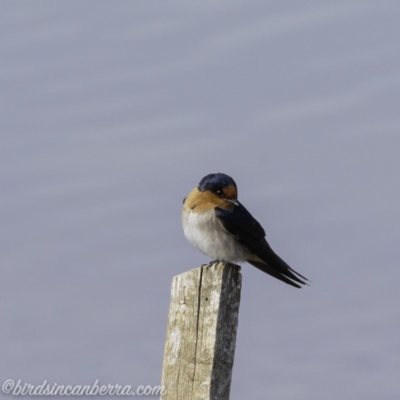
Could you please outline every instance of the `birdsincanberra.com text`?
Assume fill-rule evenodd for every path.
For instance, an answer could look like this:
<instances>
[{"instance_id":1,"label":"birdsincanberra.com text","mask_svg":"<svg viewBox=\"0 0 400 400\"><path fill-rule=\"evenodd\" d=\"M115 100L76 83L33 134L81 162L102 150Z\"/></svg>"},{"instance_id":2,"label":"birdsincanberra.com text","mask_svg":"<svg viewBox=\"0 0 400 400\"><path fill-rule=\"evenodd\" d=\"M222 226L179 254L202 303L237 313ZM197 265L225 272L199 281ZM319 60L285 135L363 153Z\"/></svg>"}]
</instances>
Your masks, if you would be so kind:
<instances>
[{"instance_id":1,"label":"birdsincanberra.com text","mask_svg":"<svg viewBox=\"0 0 400 400\"><path fill-rule=\"evenodd\" d=\"M101 385L97 379L92 385L62 385L55 383L51 384L46 381L39 385L35 385L24 382L20 379L16 381L12 379L7 379L2 385L2 393L15 396L99 396L158 396L166 394L162 385L138 385L135 390L131 385L123 385L115 384Z\"/></svg>"}]
</instances>

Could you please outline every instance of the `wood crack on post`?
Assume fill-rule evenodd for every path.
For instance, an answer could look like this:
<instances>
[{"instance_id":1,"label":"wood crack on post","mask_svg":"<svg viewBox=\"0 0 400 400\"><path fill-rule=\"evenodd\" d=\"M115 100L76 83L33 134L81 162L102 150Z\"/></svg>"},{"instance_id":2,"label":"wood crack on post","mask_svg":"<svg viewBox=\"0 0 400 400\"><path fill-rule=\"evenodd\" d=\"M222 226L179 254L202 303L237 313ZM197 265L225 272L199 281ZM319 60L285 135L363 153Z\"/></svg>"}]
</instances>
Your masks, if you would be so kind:
<instances>
[{"instance_id":1,"label":"wood crack on post","mask_svg":"<svg viewBox=\"0 0 400 400\"><path fill-rule=\"evenodd\" d=\"M195 345L194 364L194 369L192 381L192 393L195 380L196 370L197 350L198 343L199 329L200 310L201 304L201 292L203 273L203 267L204 266L200 267L200 276L198 290L198 302L197 309L196 330L196 341Z\"/></svg>"},{"instance_id":2,"label":"wood crack on post","mask_svg":"<svg viewBox=\"0 0 400 400\"><path fill-rule=\"evenodd\" d=\"M179 275L173 279L171 291L171 298L163 367L162 384L165 388L162 400L204 400L209 399L228 400L229 396L234 356L240 299L241 283L240 266L221 262L198 268Z\"/></svg>"}]
</instances>

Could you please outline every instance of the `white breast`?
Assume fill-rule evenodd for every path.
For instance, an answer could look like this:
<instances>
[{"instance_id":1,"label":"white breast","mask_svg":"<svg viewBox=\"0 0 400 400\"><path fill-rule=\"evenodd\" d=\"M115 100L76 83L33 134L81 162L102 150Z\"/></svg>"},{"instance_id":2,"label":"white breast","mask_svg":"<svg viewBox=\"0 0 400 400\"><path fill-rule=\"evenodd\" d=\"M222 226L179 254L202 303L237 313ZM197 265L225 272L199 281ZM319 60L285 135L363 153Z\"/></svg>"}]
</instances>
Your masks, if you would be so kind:
<instances>
[{"instance_id":1,"label":"white breast","mask_svg":"<svg viewBox=\"0 0 400 400\"><path fill-rule=\"evenodd\" d=\"M182 223L185 236L191 244L203 253L209 256L214 260L223 260L233 262L245 261L247 252L223 227L215 215L214 210L210 210L204 213L199 214L184 206L182 212Z\"/></svg>"}]
</instances>

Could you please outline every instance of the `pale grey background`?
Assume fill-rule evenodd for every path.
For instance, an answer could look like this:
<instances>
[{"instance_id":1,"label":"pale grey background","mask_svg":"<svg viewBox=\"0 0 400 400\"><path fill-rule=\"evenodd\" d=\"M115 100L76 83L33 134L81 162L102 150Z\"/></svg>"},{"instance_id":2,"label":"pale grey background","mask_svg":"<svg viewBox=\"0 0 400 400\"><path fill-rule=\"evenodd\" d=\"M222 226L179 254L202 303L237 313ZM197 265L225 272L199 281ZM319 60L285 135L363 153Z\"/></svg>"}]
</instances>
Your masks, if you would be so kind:
<instances>
[{"instance_id":1,"label":"pale grey background","mask_svg":"<svg viewBox=\"0 0 400 400\"><path fill-rule=\"evenodd\" d=\"M225 172L237 180L240 200L265 227L271 245L291 266L312 280L313 286L297 291L244 264L243 291L231 399L316 400L399 400L400 394L399 194L400 142L400 3L396 1L158 1L0 1L0 93L1 265L0 292L1 332L0 377L33 383L88 384L98 379L105 384L158 384L160 380L171 277L209 261L187 243L179 227L182 198L209 172Z\"/></svg>"}]
</instances>

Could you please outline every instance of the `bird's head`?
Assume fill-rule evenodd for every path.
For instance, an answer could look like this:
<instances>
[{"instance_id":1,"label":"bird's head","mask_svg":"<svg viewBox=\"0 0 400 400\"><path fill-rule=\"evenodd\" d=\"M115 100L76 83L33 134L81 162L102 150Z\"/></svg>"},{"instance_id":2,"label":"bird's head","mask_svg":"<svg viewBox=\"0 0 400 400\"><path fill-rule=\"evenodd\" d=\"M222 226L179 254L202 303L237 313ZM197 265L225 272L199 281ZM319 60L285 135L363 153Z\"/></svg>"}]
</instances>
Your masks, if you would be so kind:
<instances>
[{"instance_id":1,"label":"bird's head","mask_svg":"<svg viewBox=\"0 0 400 400\"><path fill-rule=\"evenodd\" d=\"M214 173L206 176L201 180L197 188L202 193L206 192L210 192L215 195L222 199L225 199L229 201L233 201L237 200L238 195L237 188L235 181L229 176L222 173Z\"/></svg>"}]
</instances>

